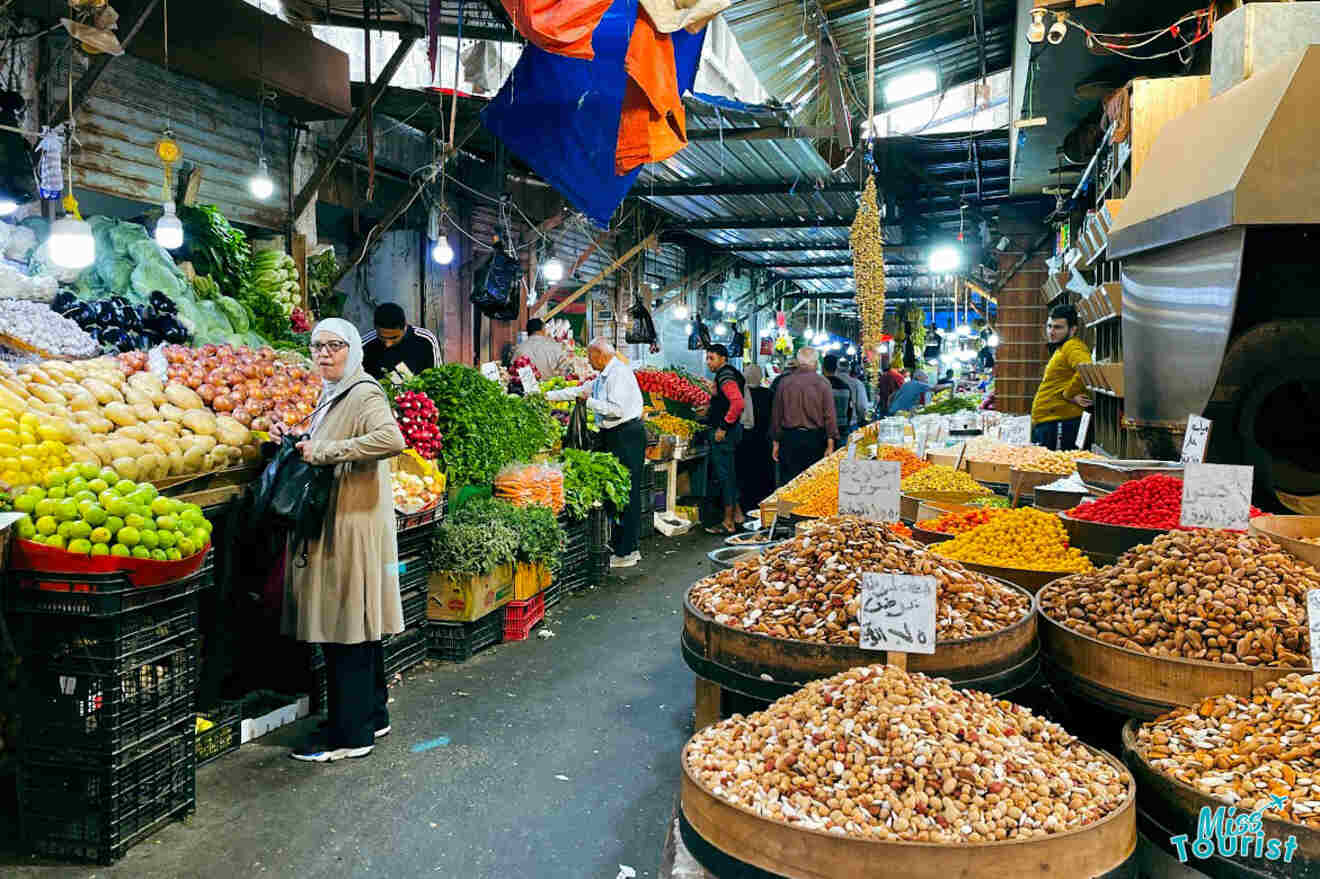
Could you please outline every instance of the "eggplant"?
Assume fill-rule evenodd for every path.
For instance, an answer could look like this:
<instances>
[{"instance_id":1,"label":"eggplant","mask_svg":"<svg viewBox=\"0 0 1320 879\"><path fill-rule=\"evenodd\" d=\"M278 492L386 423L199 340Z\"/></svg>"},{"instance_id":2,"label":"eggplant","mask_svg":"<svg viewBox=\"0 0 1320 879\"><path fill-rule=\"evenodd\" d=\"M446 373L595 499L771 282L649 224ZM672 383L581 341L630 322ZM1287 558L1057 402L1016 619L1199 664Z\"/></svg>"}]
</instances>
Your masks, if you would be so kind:
<instances>
[{"instance_id":1,"label":"eggplant","mask_svg":"<svg viewBox=\"0 0 1320 879\"><path fill-rule=\"evenodd\" d=\"M111 326L101 330L97 338L98 342L104 345L115 347L122 351L132 350L131 346L127 346L128 339L125 331L116 326Z\"/></svg>"},{"instance_id":2,"label":"eggplant","mask_svg":"<svg viewBox=\"0 0 1320 879\"><path fill-rule=\"evenodd\" d=\"M175 319L172 324L167 330L164 339L168 344L188 344L190 340L190 334L186 328Z\"/></svg>"},{"instance_id":3,"label":"eggplant","mask_svg":"<svg viewBox=\"0 0 1320 879\"><path fill-rule=\"evenodd\" d=\"M99 309L96 303L78 303L63 313L85 329L101 322Z\"/></svg>"},{"instance_id":4,"label":"eggplant","mask_svg":"<svg viewBox=\"0 0 1320 879\"><path fill-rule=\"evenodd\" d=\"M136 331L141 329L143 325L143 313L145 309L141 306L129 306L123 310L122 321L123 329Z\"/></svg>"},{"instance_id":5,"label":"eggplant","mask_svg":"<svg viewBox=\"0 0 1320 879\"><path fill-rule=\"evenodd\" d=\"M148 338L140 331L135 330L126 332L126 341L129 346L126 350L143 350L149 348L150 344Z\"/></svg>"},{"instance_id":6,"label":"eggplant","mask_svg":"<svg viewBox=\"0 0 1320 879\"><path fill-rule=\"evenodd\" d=\"M62 289L57 294L50 304L50 308L54 311L61 314L66 314L80 302L77 298L70 290Z\"/></svg>"},{"instance_id":7,"label":"eggplant","mask_svg":"<svg viewBox=\"0 0 1320 879\"><path fill-rule=\"evenodd\" d=\"M165 315L173 315L177 314L177 305L171 300L161 291L153 291L150 296L150 302L151 306L158 314Z\"/></svg>"},{"instance_id":8,"label":"eggplant","mask_svg":"<svg viewBox=\"0 0 1320 879\"><path fill-rule=\"evenodd\" d=\"M95 303L97 310L97 320L101 323L110 326L116 326L120 323L119 318L118 310L115 305L111 300L107 299Z\"/></svg>"}]
</instances>

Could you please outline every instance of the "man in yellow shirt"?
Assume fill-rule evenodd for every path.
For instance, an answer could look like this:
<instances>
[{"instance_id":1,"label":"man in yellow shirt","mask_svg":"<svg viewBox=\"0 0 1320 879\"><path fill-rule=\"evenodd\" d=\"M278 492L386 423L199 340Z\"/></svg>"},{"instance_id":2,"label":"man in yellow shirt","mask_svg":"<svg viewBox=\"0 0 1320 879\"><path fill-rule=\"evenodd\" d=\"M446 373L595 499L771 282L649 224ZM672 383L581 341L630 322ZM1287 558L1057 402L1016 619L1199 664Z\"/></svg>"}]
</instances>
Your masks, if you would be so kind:
<instances>
[{"instance_id":1,"label":"man in yellow shirt","mask_svg":"<svg viewBox=\"0 0 1320 879\"><path fill-rule=\"evenodd\" d=\"M1091 352L1078 336L1080 325L1076 309L1070 305L1059 305L1052 309L1046 326L1049 345L1052 355L1046 366L1043 377L1034 398L1031 413L1033 443L1054 450L1067 450L1075 447L1083 409L1090 408L1091 402L1085 393L1086 388L1076 368L1078 364L1092 362Z\"/></svg>"}]
</instances>

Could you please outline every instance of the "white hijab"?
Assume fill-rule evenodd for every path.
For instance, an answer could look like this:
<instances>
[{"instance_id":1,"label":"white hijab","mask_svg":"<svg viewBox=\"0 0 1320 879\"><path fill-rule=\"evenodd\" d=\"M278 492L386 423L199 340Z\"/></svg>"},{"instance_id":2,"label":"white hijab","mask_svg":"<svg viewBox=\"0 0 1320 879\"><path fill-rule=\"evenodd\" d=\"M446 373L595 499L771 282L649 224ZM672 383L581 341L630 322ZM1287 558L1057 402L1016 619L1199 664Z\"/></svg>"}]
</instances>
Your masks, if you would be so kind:
<instances>
[{"instance_id":1,"label":"white hijab","mask_svg":"<svg viewBox=\"0 0 1320 879\"><path fill-rule=\"evenodd\" d=\"M363 378L363 345L360 334L354 325L347 321L339 318L328 318L320 321L313 329L310 338L315 341L320 334L329 334L349 344L348 355L343 373L338 381L333 382L323 379L323 388L317 404L318 411L313 417L308 433L313 432L319 425L326 411L324 407Z\"/></svg>"}]
</instances>

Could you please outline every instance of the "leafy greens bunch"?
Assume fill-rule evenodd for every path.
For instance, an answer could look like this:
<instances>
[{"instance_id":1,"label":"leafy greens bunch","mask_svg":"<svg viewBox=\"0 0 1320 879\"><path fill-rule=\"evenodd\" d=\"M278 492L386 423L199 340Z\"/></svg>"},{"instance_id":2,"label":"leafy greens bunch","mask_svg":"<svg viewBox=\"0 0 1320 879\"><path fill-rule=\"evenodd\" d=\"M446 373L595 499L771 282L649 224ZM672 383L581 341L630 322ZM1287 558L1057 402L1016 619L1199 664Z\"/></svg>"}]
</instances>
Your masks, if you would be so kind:
<instances>
[{"instance_id":1,"label":"leafy greens bunch","mask_svg":"<svg viewBox=\"0 0 1320 879\"><path fill-rule=\"evenodd\" d=\"M476 524L486 522L497 522L509 528L515 535L517 542L514 558L520 562L545 565L553 572L558 570L562 553L566 545L566 537L563 529L551 508L538 505L517 506L503 499L487 498L469 501L452 517L454 522Z\"/></svg>"},{"instance_id":2,"label":"leafy greens bunch","mask_svg":"<svg viewBox=\"0 0 1320 879\"><path fill-rule=\"evenodd\" d=\"M482 522L447 520L438 527L432 540L433 568L438 571L475 575L488 574L501 565L513 562L518 546L518 537L505 521L488 519Z\"/></svg>"},{"instance_id":3,"label":"leafy greens bunch","mask_svg":"<svg viewBox=\"0 0 1320 879\"><path fill-rule=\"evenodd\" d=\"M629 472L612 454L566 449L563 456L565 508L574 519L584 519L596 502L607 502L617 510L623 508L628 502L631 485Z\"/></svg>"}]
</instances>

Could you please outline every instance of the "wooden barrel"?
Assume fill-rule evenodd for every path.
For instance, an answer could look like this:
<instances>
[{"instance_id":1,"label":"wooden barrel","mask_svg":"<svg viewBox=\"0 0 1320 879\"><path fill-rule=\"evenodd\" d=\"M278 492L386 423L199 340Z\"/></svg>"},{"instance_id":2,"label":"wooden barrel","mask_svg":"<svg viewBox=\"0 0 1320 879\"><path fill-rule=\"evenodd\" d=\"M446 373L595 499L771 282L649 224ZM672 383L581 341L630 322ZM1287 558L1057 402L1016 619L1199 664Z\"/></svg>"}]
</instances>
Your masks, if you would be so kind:
<instances>
[{"instance_id":1,"label":"wooden barrel","mask_svg":"<svg viewBox=\"0 0 1320 879\"><path fill-rule=\"evenodd\" d=\"M1313 567L1320 568L1320 545L1307 543L1301 538L1311 538L1320 537L1320 516L1294 516L1266 515L1250 519L1250 533L1267 537L1283 546L1286 550Z\"/></svg>"},{"instance_id":2,"label":"wooden barrel","mask_svg":"<svg viewBox=\"0 0 1320 879\"><path fill-rule=\"evenodd\" d=\"M959 561L963 566L971 570L1009 582L1019 586L1035 595L1047 584L1059 578L1069 576L1077 572L1044 571L979 564Z\"/></svg>"},{"instance_id":3,"label":"wooden barrel","mask_svg":"<svg viewBox=\"0 0 1320 879\"><path fill-rule=\"evenodd\" d=\"M1214 811L1230 804L1156 769L1138 749L1137 730L1141 722L1133 720L1125 724L1122 734L1123 759L1133 776L1137 791L1138 823L1149 842L1176 857L1177 851L1170 841L1175 836L1187 834L1187 866L1217 877L1300 879L1317 879L1320 875L1320 831L1307 826L1262 815L1260 829L1266 839L1286 840L1294 836L1298 845L1290 863L1254 856L1254 841L1251 855L1221 856L1217 852L1209 859L1196 858L1191 848L1191 842L1196 839L1200 812L1204 807Z\"/></svg>"},{"instance_id":4,"label":"wooden barrel","mask_svg":"<svg viewBox=\"0 0 1320 879\"><path fill-rule=\"evenodd\" d=\"M1166 531L1092 522L1073 518L1062 512L1059 516L1068 535L1070 545L1081 549L1098 564L1112 564L1120 555L1136 546L1150 543Z\"/></svg>"},{"instance_id":5,"label":"wooden barrel","mask_svg":"<svg viewBox=\"0 0 1320 879\"><path fill-rule=\"evenodd\" d=\"M731 567L738 561L758 555L766 547L744 547L726 546L711 551L707 554L713 574Z\"/></svg>"},{"instance_id":6,"label":"wooden barrel","mask_svg":"<svg viewBox=\"0 0 1320 879\"><path fill-rule=\"evenodd\" d=\"M768 702L795 691L808 682L860 666L887 662L887 651L864 650L858 645L832 645L770 637L721 624L695 608L690 599L690 587L683 602L684 624L680 645L684 660L698 677L745 696ZM909 654L908 670L948 678L955 687L980 689L1001 696L1026 684L1036 673L1038 649L1034 611L1009 627L987 635L938 643L934 654ZM1026 595L1027 590L1006 583Z\"/></svg>"},{"instance_id":7,"label":"wooden barrel","mask_svg":"<svg viewBox=\"0 0 1320 879\"><path fill-rule=\"evenodd\" d=\"M1117 713L1148 720L1177 707L1195 704L1208 698L1229 693L1247 697L1255 688L1292 673L1310 674L1310 668L1260 667L1156 656L1108 644L1070 629L1050 617L1042 610L1039 615L1042 656L1048 676L1083 699Z\"/></svg>"},{"instance_id":8,"label":"wooden barrel","mask_svg":"<svg viewBox=\"0 0 1320 879\"><path fill-rule=\"evenodd\" d=\"M930 545L951 540L954 535L946 533L923 529L913 526L912 531L914 541L923 545Z\"/></svg>"},{"instance_id":9,"label":"wooden barrel","mask_svg":"<svg viewBox=\"0 0 1320 879\"><path fill-rule=\"evenodd\" d=\"M983 879L1019 879L1030 876L1076 879L1104 876L1126 864L1136 849L1136 791L1130 780L1127 802L1119 809L1089 827L1025 840L961 845L874 840L839 835L797 827L762 817L742 806L728 803L704 787L690 772L687 757L691 741L682 752L681 803L682 817L700 839L737 861L778 876L794 879ZM1119 762L1111 756L1095 752L1117 767ZM718 876L750 875L723 870ZM690 846L694 854L701 855L702 846Z\"/></svg>"}]
</instances>

